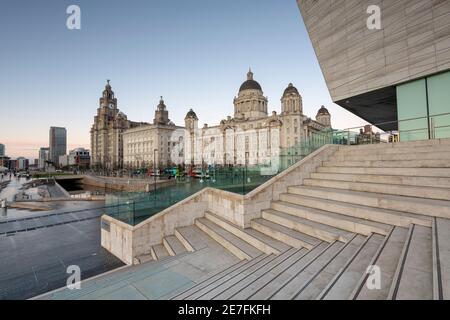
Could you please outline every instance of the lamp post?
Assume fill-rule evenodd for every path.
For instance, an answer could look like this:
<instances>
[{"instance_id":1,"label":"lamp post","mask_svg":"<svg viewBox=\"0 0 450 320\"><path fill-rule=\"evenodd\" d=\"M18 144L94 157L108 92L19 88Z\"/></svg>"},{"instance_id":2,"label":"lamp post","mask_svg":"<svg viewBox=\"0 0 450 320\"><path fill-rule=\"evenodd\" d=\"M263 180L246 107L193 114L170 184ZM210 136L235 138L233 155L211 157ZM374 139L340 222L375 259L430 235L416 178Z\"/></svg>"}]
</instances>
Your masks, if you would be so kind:
<instances>
[{"instance_id":1,"label":"lamp post","mask_svg":"<svg viewBox=\"0 0 450 320\"><path fill-rule=\"evenodd\" d=\"M244 184L243 185L243 194L245 194L245 190L247 175L248 167L249 157L249 153L247 150L245 153L245 165L244 169L243 180Z\"/></svg>"},{"instance_id":2,"label":"lamp post","mask_svg":"<svg viewBox=\"0 0 450 320\"><path fill-rule=\"evenodd\" d=\"M155 202L156 200L156 154L158 151L158 149L154 149L153 156L153 165L154 169L153 167L154 183L154 190Z\"/></svg>"}]
</instances>

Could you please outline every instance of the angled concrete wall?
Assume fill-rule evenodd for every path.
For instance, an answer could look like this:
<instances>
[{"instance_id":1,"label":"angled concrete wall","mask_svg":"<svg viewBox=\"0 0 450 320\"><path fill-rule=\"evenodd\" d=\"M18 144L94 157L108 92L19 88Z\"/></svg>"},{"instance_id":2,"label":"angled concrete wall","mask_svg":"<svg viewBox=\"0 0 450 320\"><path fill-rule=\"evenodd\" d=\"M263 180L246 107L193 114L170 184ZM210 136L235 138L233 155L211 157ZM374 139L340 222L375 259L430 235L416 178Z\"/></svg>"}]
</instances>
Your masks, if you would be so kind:
<instances>
[{"instance_id":1,"label":"angled concrete wall","mask_svg":"<svg viewBox=\"0 0 450 320\"><path fill-rule=\"evenodd\" d=\"M318 59L332 98L335 102L354 96L450 69L450 1L412 0L297 0L300 10ZM381 30L368 30L367 19L371 16L367 12L369 5L378 5L381 10Z\"/></svg>"}]
</instances>

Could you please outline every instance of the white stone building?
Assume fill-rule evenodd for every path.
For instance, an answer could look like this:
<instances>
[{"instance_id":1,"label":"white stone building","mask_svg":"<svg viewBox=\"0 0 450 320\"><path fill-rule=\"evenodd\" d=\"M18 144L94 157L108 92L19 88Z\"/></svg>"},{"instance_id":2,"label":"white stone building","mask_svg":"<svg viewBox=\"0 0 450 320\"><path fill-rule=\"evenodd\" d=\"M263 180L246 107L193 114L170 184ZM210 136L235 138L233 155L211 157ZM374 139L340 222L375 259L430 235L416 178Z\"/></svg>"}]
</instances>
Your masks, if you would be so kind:
<instances>
[{"instance_id":1,"label":"white stone building","mask_svg":"<svg viewBox=\"0 0 450 320\"><path fill-rule=\"evenodd\" d=\"M160 102L156 109L153 124L142 125L131 129L125 130L122 135L123 141L124 168L150 168L154 166L154 161L158 167L184 164L184 142L185 128L176 126L169 120L167 108L161 96Z\"/></svg>"},{"instance_id":2,"label":"white stone building","mask_svg":"<svg viewBox=\"0 0 450 320\"><path fill-rule=\"evenodd\" d=\"M219 125L213 126L204 125L202 129L198 127L198 117L192 109L187 113L185 120L186 132L186 164L199 165L271 165L275 162L286 161L285 165L290 165L300 157L300 148L295 148L305 141L314 140L316 136L320 139L320 133L331 129L331 117L327 109L322 106L318 112L314 121L303 114L302 97L296 88L290 83L281 97L281 115L274 112L268 116L268 99L263 95L263 91L259 83L253 79L253 74L250 69L247 75L247 80L241 85L238 95L234 100L234 116L221 121ZM287 148L292 148L293 155Z\"/></svg>"},{"instance_id":3,"label":"white stone building","mask_svg":"<svg viewBox=\"0 0 450 320\"><path fill-rule=\"evenodd\" d=\"M111 169L120 168L152 168L155 162L158 167L164 167L182 164L191 165L262 165L267 166L282 163L289 165L298 160L302 151L287 149L312 139L324 130L331 129L331 116L325 107L320 108L314 121L303 114L302 96L292 84L288 85L281 98L281 115L274 112L268 115L268 98L264 96L263 91L259 83L253 79L253 74L250 69L247 75L247 79L241 86L237 95L234 99L234 117L230 116L221 121L219 125L198 127L198 117L192 109L185 116L185 127L177 126L169 120L168 111L162 96L152 124L143 122L131 122L117 107L117 100L108 82L103 93L91 133L92 165Z\"/></svg>"}]
</instances>

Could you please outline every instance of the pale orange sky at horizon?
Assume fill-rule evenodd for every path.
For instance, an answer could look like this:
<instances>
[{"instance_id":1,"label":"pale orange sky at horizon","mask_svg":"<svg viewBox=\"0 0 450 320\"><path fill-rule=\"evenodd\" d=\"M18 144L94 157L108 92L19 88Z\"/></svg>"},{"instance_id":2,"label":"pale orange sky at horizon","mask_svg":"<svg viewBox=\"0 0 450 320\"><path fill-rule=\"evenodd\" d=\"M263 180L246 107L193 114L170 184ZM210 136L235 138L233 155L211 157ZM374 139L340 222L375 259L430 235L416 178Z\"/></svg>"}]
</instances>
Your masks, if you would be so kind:
<instances>
[{"instance_id":1,"label":"pale orange sky at horizon","mask_svg":"<svg viewBox=\"0 0 450 320\"><path fill-rule=\"evenodd\" d=\"M31 160L38 158L39 149L42 147L48 147L48 142L4 142L0 141L0 143L5 144L5 154L12 158L24 157ZM73 144L69 143L67 146L67 152L74 149L79 147L83 147L89 150L89 144Z\"/></svg>"}]
</instances>

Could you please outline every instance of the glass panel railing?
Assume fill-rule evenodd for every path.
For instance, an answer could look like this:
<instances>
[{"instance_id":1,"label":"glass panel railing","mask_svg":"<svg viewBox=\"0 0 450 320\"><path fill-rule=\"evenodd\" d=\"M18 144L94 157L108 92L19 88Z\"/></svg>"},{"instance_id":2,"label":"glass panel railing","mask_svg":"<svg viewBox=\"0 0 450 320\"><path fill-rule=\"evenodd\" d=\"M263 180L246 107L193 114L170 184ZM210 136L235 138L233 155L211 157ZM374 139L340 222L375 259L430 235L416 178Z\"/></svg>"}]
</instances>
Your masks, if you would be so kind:
<instances>
[{"instance_id":1,"label":"glass panel railing","mask_svg":"<svg viewBox=\"0 0 450 320\"><path fill-rule=\"evenodd\" d=\"M293 165L324 145L333 143L335 131L328 129L315 132L309 137L294 145L287 148L280 148L273 153L265 164L250 164L246 155L245 164L224 166L212 165L208 166L190 167L184 170L177 169L178 174L174 175L173 185L148 192L116 193L106 195L106 214L131 225L136 225L157 213L196 193L206 187L211 187L239 194L246 194ZM148 183L154 182L152 177Z\"/></svg>"},{"instance_id":2,"label":"glass panel railing","mask_svg":"<svg viewBox=\"0 0 450 320\"><path fill-rule=\"evenodd\" d=\"M173 185L148 192L122 193L106 194L107 214L132 225L136 225L157 213L192 195L206 187L211 187L239 194L246 194L253 190L270 179L303 159L314 151L327 144L351 145L378 144L397 142L406 134L410 136L421 135L424 130L430 131L431 138L447 137L450 131L449 113L426 118L416 118L392 122L391 126L403 129L412 121L429 121L429 128L417 126L409 130L403 130L400 135L398 131L382 131L374 125L369 125L341 130L328 129L314 132L300 142L286 148L274 148L268 152L269 156L264 158L264 163L258 163L259 159L253 158L248 160L250 152L245 152L245 161L240 158L241 164L224 166L212 165L203 165L191 166L187 168L167 169L162 171L169 172L177 172L173 176ZM258 154L259 150L251 150L252 155ZM153 177L148 182L153 183ZM244 153L240 152L236 158ZM385 125L389 123L378 124Z\"/></svg>"},{"instance_id":3,"label":"glass panel railing","mask_svg":"<svg viewBox=\"0 0 450 320\"><path fill-rule=\"evenodd\" d=\"M446 113L448 114L436 115L432 116L429 121L430 125L430 134L432 139L435 139L450 138L450 114Z\"/></svg>"}]
</instances>

